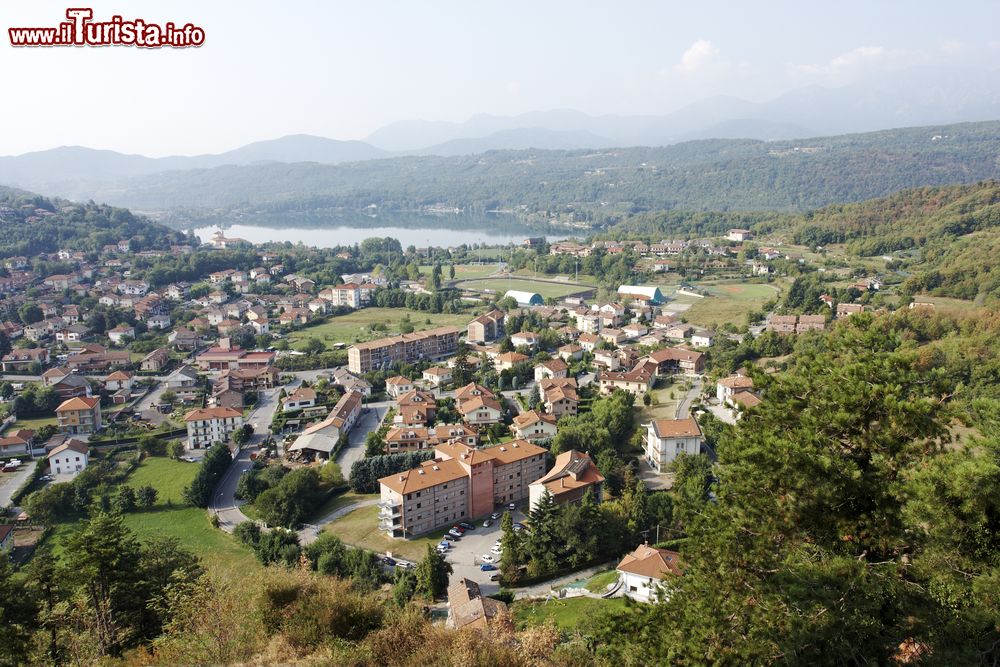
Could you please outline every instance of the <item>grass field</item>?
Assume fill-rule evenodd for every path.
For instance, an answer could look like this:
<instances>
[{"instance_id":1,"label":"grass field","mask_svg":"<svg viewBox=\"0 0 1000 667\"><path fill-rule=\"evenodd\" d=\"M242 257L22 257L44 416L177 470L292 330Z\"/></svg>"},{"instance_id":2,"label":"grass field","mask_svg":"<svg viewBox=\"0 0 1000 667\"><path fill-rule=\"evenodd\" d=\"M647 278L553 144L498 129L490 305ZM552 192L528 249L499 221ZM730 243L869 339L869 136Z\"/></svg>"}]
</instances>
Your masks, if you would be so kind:
<instances>
[{"instance_id":1,"label":"grass field","mask_svg":"<svg viewBox=\"0 0 1000 667\"><path fill-rule=\"evenodd\" d=\"M657 400L656 404L652 404L648 407L643 404L641 397L635 402L636 414L635 424L639 425L655 419L675 419L678 400L684 395L684 390L678 383L667 388L656 389L651 392ZM671 398L672 393L677 398Z\"/></svg>"},{"instance_id":2,"label":"grass field","mask_svg":"<svg viewBox=\"0 0 1000 667\"><path fill-rule=\"evenodd\" d=\"M240 573L259 566L252 553L223 531L212 527L206 510L185 505L181 498L182 490L193 478L198 468L196 464L176 461L162 457L151 457L144 460L128 478L128 484L135 488L149 483L158 490L157 502L151 509L126 514L124 520L127 526L135 531L140 540L156 537L172 537L178 539L180 545L200 557L206 567L224 572ZM57 524L47 539L55 554L59 554L68 536L79 527L78 522Z\"/></svg>"},{"instance_id":3,"label":"grass field","mask_svg":"<svg viewBox=\"0 0 1000 667\"><path fill-rule=\"evenodd\" d=\"M965 312L979 308L974 301L954 298L925 295L918 295L914 297L914 302L929 303L934 304L936 309L939 309L945 312L952 311Z\"/></svg>"},{"instance_id":4,"label":"grass field","mask_svg":"<svg viewBox=\"0 0 1000 667\"><path fill-rule=\"evenodd\" d=\"M488 280L456 283L456 287L473 291L484 292L491 289L493 293L502 295L509 290L536 292L544 298L559 298L588 288L583 287L534 281L529 279L513 278L509 280L504 277Z\"/></svg>"},{"instance_id":5,"label":"grass field","mask_svg":"<svg viewBox=\"0 0 1000 667\"><path fill-rule=\"evenodd\" d=\"M709 327L729 322L740 325L744 324L747 313L759 309L767 302L777 296L777 286L751 283L721 283L714 284L699 285L711 294L703 298L678 295L677 300L691 305L684 315L688 322L697 326Z\"/></svg>"},{"instance_id":6,"label":"grass field","mask_svg":"<svg viewBox=\"0 0 1000 667\"><path fill-rule=\"evenodd\" d=\"M464 280L474 278L481 278L489 276L498 271L498 264L495 262L485 262L482 264L461 264L455 265L455 280ZM421 265L420 270L423 275L430 275L433 265ZM442 276L445 281L449 280L449 266L442 266Z\"/></svg>"},{"instance_id":7,"label":"grass field","mask_svg":"<svg viewBox=\"0 0 1000 667\"><path fill-rule=\"evenodd\" d=\"M514 602L511 609L518 629L545 623L551 619L559 629L569 631L578 627L583 620L603 611L615 611L624 609L626 605L625 598L598 599L587 597L578 597L561 600L535 601L524 600Z\"/></svg>"},{"instance_id":8,"label":"grass field","mask_svg":"<svg viewBox=\"0 0 1000 667\"><path fill-rule=\"evenodd\" d=\"M40 428L47 425L55 425L57 422L56 416L48 417L30 419L23 419L19 418L14 424L9 427L9 430L22 429L38 430Z\"/></svg>"},{"instance_id":9,"label":"grass field","mask_svg":"<svg viewBox=\"0 0 1000 667\"><path fill-rule=\"evenodd\" d=\"M416 331L450 325L464 328L472 318L469 314L441 314L413 311L395 308L366 308L346 315L334 317L322 324L288 334L289 343L295 346L310 338L318 338L329 347L334 343L355 343L395 334L400 331L400 323L407 314ZM368 328L373 324L383 324L387 327L386 331L373 332Z\"/></svg>"},{"instance_id":10,"label":"grass field","mask_svg":"<svg viewBox=\"0 0 1000 667\"><path fill-rule=\"evenodd\" d=\"M444 530L432 533L427 536L406 540L389 538L378 527L378 516L379 509L377 504L357 509L327 525L324 529L335 534L348 544L381 553L391 552L405 559L417 561L425 556L428 543L433 546L441 540Z\"/></svg>"}]
</instances>

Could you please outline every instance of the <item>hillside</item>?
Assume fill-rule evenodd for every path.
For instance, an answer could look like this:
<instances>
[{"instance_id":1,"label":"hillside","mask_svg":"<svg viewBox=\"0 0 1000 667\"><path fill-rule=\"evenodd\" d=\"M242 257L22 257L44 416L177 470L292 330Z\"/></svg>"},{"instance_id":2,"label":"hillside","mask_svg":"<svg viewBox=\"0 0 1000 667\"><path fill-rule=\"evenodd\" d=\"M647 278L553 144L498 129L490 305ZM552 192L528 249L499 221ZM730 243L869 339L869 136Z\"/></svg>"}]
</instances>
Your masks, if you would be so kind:
<instances>
[{"instance_id":1,"label":"hillside","mask_svg":"<svg viewBox=\"0 0 1000 667\"><path fill-rule=\"evenodd\" d=\"M122 240L131 240L132 250L168 249L172 245L192 243L184 234L148 220L125 209L89 202L85 204L53 199L16 189L0 187L0 257L23 256L30 257L63 249L86 252L97 252L105 245L116 244Z\"/></svg>"},{"instance_id":2,"label":"hillside","mask_svg":"<svg viewBox=\"0 0 1000 667\"><path fill-rule=\"evenodd\" d=\"M186 209L195 218L198 210L222 209L246 219L258 214L330 210L356 211L375 203L382 212L411 211L439 203L474 213L495 209L510 210L531 221L554 221L596 227L647 211L669 209L733 211L804 211L835 203L853 202L887 195L902 189L1000 178L1000 121L947 126L914 128L795 141L715 140L694 141L661 148L636 148L583 151L501 151L472 156L395 158L334 165L307 163L234 166L153 174L118 180L96 187L81 184L59 194L79 199L93 199L144 210Z\"/></svg>"}]
</instances>

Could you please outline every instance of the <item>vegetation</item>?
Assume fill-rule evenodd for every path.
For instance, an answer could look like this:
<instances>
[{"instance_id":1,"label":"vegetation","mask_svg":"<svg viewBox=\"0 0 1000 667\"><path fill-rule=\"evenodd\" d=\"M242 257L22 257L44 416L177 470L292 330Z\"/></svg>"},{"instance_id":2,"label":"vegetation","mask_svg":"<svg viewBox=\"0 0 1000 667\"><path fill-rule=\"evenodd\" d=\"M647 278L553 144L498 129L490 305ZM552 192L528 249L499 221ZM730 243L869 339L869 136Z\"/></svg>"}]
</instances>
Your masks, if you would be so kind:
<instances>
[{"instance_id":1,"label":"vegetation","mask_svg":"<svg viewBox=\"0 0 1000 667\"><path fill-rule=\"evenodd\" d=\"M198 472L189 486L184 489L184 500L197 507L207 508L211 501L215 489L229 467L232 460L232 456L227 446L221 443L217 443L209 449L199 465Z\"/></svg>"}]
</instances>

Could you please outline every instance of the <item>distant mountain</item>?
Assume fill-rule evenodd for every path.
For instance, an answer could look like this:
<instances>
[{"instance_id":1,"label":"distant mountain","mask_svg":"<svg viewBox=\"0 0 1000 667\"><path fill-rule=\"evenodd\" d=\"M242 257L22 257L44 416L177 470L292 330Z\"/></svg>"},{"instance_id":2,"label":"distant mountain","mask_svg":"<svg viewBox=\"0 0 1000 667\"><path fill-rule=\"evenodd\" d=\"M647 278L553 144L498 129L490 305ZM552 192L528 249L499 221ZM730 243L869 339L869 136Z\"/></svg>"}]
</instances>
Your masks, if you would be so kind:
<instances>
[{"instance_id":1,"label":"distant mountain","mask_svg":"<svg viewBox=\"0 0 1000 667\"><path fill-rule=\"evenodd\" d=\"M177 156L153 158L74 146L58 148L11 157L0 157L0 182L33 190L58 194L83 191L117 179L169 171L216 167L226 165L248 165L267 162L316 162L332 164L386 157L389 153L360 141L342 141L307 135L292 135L277 139L257 142L224 153L193 156Z\"/></svg>"},{"instance_id":2,"label":"distant mountain","mask_svg":"<svg viewBox=\"0 0 1000 667\"><path fill-rule=\"evenodd\" d=\"M718 139L683 142L672 146L576 150L515 150L451 156L408 156L330 165L311 163L280 164L274 163L167 172L133 177L70 193L74 198L104 201L141 210L173 210L175 221L199 222L208 212L226 219L312 219L371 210L380 215L446 208L478 214L496 210L508 211L529 222L556 222L579 227L596 227L644 212L666 210L797 211L879 197L905 188L972 182L1000 177L1000 122L898 129L871 133L768 142L742 139Z\"/></svg>"},{"instance_id":3,"label":"distant mountain","mask_svg":"<svg viewBox=\"0 0 1000 667\"><path fill-rule=\"evenodd\" d=\"M615 145L612 141L584 130L563 131L535 128L523 128L498 131L484 137L454 139L411 153L419 155L453 156L468 155L497 150L521 150L525 149L568 150L584 148L607 148Z\"/></svg>"}]
</instances>

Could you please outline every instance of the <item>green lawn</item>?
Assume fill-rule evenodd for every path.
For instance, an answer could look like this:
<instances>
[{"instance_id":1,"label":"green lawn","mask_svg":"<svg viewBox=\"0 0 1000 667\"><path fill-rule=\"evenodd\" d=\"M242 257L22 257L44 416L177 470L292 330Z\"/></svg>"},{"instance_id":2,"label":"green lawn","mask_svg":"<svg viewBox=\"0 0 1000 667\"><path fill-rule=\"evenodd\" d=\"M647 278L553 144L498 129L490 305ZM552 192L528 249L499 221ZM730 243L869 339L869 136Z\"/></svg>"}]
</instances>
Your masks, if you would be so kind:
<instances>
[{"instance_id":1,"label":"green lawn","mask_svg":"<svg viewBox=\"0 0 1000 667\"><path fill-rule=\"evenodd\" d=\"M355 510L328 525L323 529L337 535L347 544L368 549L380 553L390 552L408 560L420 560L426 553L427 544L436 545L445 531L437 531L426 536L412 539L392 539L379 529L378 518L379 509L376 504Z\"/></svg>"},{"instance_id":2,"label":"green lawn","mask_svg":"<svg viewBox=\"0 0 1000 667\"><path fill-rule=\"evenodd\" d=\"M651 393L657 398L657 403L646 407L640 398L635 404L637 425L646 423L654 419L675 419L678 400L684 395L685 391L678 383L662 389L654 389Z\"/></svg>"},{"instance_id":3,"label":"green lawn","mask_svg":"<svg viewBox=\"0 0 1000 667\"><path fill-rule=\"evenodd\" d=\"M125 515L125 523L142 539L157 537L176 537L183 547L200 556L207 567L233 573L245 572L249 568L257 567L257 561L251 552L221 530L212 527L207 511L183 504L182 490L193 478L198 468L197 464L176 461L163 457L149 457L143 461L129 477L128 484L135 488L149 483L158 490L157 503L150 509ZM60 552L67 538L78 526L77 522L57 524L47 539L56 555Z\"/></svg>"},{"instance_id":4,"label":"green lawn","mask_svg":"<svg viewBox=\"0 0 1000 667\"><path fill-rule=\"evenodd\" d=\"M952 311L967 312L983 306L977 306L974 301L956 298L925 295L918 295L913 298L915 302L934 304L936 309L939 309L945 312Z\"/></svg>"},{"instance_id":5,"label":"green lawn","mask_svg":"<svg viewBox=\"0 0 1000 667\"><path fill-rule=\"evenodd\" d=\"M606 572L600 573L590 578L584 586L593 593L602 594L607 591L607 586L617 581L619 577L618 571L613 569Z\"/></svg>"},{"instance_id":6,"label":"green lawn","mask_svg":"<svg viewBox=\"0 0 1000 667\"><path fill-rule=\"evenodd\" d=\"M691 304L690 308L683 314L687 321L697 326L709 327L729 322L739 325L744 324L747 313L761 308L764 304L778 295L776 286L752 283L720 283L699 285L711 295L701 298L678 295L677 301Z\"/></svg>"},{"instance_id":7,"label":"green lawn","mask_svg":"<svg viewBox=\"0 0 1000 667\"><path fill-rule=\"evenodd\" d=\"M571 285L563 285L552 283L541 282L529 279L513 278L509 280L505 278L497 278L489 280L465 282L456 283L456 287L473 291L482 292L489 290L499 295L503 295L509 290L536 292L544 298L557 298L581 291L587 288Z\"/></svg>"},{"instance_id":8,"label":"green lawn","mask_svg":"<svg viewBox=\"0 0 1000 667\"><path fill-rule=\"evenodd\" d=\"M518 629L543 624L551 619L559 629L569 631L578 627L583 620L603 611L617 611L625 608L626 603L624 598L598 599L587 597L578 597L561 600L555 599L546 601L534 600L521 600L513 603L512 612Z\"/></svg>"},{"instance_id":9,"label":"green lawn","mask_svg":"<svg viewBox=\"0 0 1000 667\"><path fill-rule=\"evenodd\" d=\"M10 430L19 429L26 429L37 430L42 427L48 425L53 425L57 424L57 418L53 416L51 417L46 417L30 419L23 419L19 418L10 428Z\"/></svg>"},{"instance_id":10,"label":"green lawn","mask_svg":"<svg viewBox=\"0 0 1000 667\"><path fill-rule=\"evenodd\" d=\"M485 262L481 264L461 264L455 265L455 280L462 280L466 279L487 277L498 271L498 264L495 262ZM433 265L421 265L420 270L423 275L430 275ZM442 265L442 276L444 280L450 280L449 275L449 267L446 265Z\"/></svg>"},{"instance_id":11,"label":"green lawn","mask_svg":"<svg viewBox=\"0 0 1000 667\"><path fill-rule=\"evenodd\" d=\"M290 333L288 339L293 346L310 338L316 338L330 346L334 343L351 343L364 341L399 333L401 321L407 315L416 331L450 325L464 328L473 317L468 314L443 314L413 311L397 308L365 308L345 315L334 317L322 324ZM371 332L368 328L373 324L386 324L386 331Z\"/></svg>"}]
</instances>

